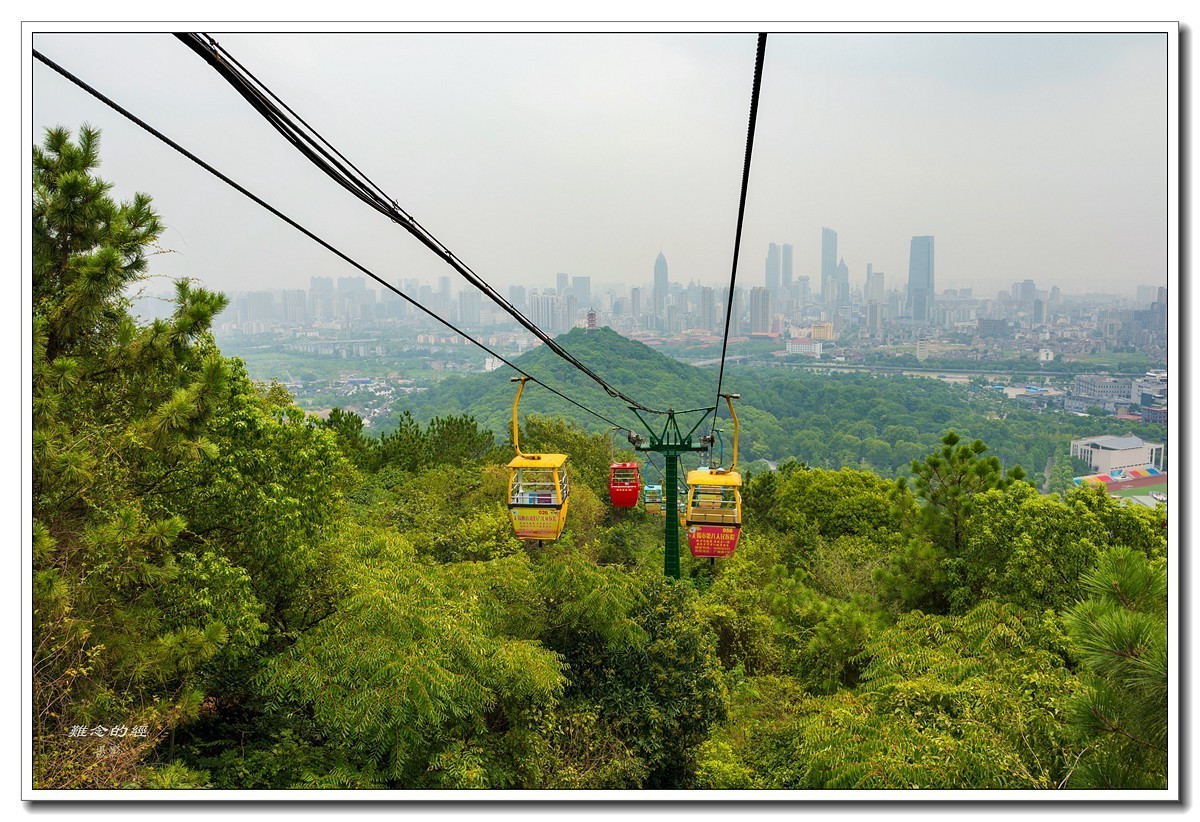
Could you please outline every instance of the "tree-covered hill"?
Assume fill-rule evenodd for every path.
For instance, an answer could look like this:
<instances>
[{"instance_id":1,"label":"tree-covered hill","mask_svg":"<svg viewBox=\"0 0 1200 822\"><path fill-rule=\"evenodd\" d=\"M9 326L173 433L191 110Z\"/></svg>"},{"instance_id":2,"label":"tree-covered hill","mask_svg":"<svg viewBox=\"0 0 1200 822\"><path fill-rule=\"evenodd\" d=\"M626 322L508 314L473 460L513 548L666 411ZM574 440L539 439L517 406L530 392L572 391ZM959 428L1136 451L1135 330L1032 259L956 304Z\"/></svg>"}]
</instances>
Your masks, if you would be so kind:
<instances>
[{"instance_id":1,"label":"tree-covered hill","mask_svg":"<svg viewBox=\"0 0 1200 822\"><path fill-rule=\"evenodd\" d=\"M652 408L684 410L713 403L716 379L715 371L697 368L672 359L639 342L624 337L606 327L590 333L576 328L555 341L617 390ZM482 426L502 436L509 429L514 390L510 383L511 369L506 368L486 374L447 379L431 390L405 399L406 407L421 423L437 416L470 413ZM637 426L637 420L623 401L610 397L601 386L543 345L512 360L518 367L588 408L622 425ZM603 429L607 424L542 387L530 384L522 398L521 412L570 419L591 430Z\"/></svg>"},{"instance_id":2,"label":"tree-covered hill","mask_svg":"<svg viewBox=\"0 0 1200 822\"><path fill-rule=\"evenodd\" d=\"M948 429L986 442L1007 465L1022 465L1030 475L1040 475L1053 454L1065 454L1071 438L1131 432L1152 441L1166 443L1166 426L1023 409L978 386L953 385L923 377L729 366L722 390L740 394L741 450L743 461L795 459L809 465L830 468L861 467L892 476L907 471L912 462L935 448ZM714 403L717 370L686 365L604 327L590 334L579 328L557 339L564 347L613 386L642 403L660 409L690 409ZM447 379L427 392L406 397L384 429L398 425L408 411L421 423L438 416L468 414L502 440L509 438L512 399L511 370L503 369L487 374ZM636 417L619 401L608 396L599 385L542 346L513 361L519 367L611 420L640 431ZM543 388L531 384L522 398L521 413L566 418L591 431L605 429L602 421ZM727 413L723 407L718 414L727 430Z\"/></svg>"}]
</instances>

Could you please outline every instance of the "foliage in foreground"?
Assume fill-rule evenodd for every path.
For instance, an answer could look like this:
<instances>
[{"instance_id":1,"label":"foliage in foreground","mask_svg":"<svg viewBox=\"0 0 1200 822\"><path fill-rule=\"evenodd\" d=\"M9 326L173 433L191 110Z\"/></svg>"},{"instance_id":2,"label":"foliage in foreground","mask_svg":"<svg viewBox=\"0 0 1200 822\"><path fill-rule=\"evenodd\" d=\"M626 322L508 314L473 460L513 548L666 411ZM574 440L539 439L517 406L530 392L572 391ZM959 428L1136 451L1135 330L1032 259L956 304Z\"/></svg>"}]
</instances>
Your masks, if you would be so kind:
<instances>
[{"instance_id":1,"label":"foliage in foreground","mask_svg":"<svg viewBox=\"0 0 1200 822\"><path fill-rule=\"evenodd\" d=\"M556 418L527 417L522 444L571 454L572 496L565 534L554 544L521 543L512 537L503 501L511 443L500 443L466 414L435 418L422 427L408 415L384 438L365 437L359 418L339 410L325 421L307 420L281 388L252 384L239 361L222 358L207 331L225 298L180 282L173 316L141 327L130 318L121 293L143 274L160 226L145 196L114 204L95 172L98 135L85 129L77 142L55 130L35 155L33 593L35 786L43 788L1059 788L1161 788L1167 783L1165 510L1137 510L1086 488L1045 498L975 442L948 431L936 451L913 464L911 485L858 469L825 470L790 461L747 482L746 525L737 555L713 564L683 556L684 581L661 577L661 519L604 504L609 441Z\"/></svg>"}]
</instances>

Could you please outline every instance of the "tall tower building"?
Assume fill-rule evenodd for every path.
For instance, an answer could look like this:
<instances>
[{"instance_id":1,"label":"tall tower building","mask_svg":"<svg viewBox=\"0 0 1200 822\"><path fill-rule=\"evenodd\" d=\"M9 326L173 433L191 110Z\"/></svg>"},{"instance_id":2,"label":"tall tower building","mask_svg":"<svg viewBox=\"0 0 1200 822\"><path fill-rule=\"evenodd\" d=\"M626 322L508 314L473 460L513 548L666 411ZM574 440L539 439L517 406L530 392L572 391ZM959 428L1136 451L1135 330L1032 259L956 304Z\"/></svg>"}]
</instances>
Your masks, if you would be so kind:
<instances>
[{"instance_id":1,"label":"tall tower building","mask_svg":"<svg viewBox=\"0 0 1200 822\"><path fill-rule=\"evenodd\" d=\"M836 298L837 252L837 233L830 228L822 228L821 257L821 302L826 305L833 305Z\"/></svg>"},{"instance_id":2,"label":"tall tower building","mask_svg":"<svg viewBox=\"0 0 1200 822\"><path fill-rule=\"evenodd\" d=\"M654 286L652 294L653 306L653 312L656 325L660 317L665 317L667 300L669 290L668 265L664 255L661 251L657 256L654 265Z\"/></svg>"},{"instance_id":3,"label":"tall tower building","mask_svg":"<svg viewBox=\"0 0 1200 822\"><path fill-rule=\"evenodd\" d=\"M850 296L849 273L848 267L843 260L840 260L836 270L836 297L835 304L839 306L850 305Z\"/></svg>"},{"instance_id":4,"label":"tall tower building","mask_svg":"<svg viewBox=\"0 0 1200 822\"><path fill-rule=\"evenodd\" d=\"M669 287L668 276L668 265L664 255L661 251L657 256L654 265L654 287L666 295Z\"/></svg>"},{"instance_id":5,"label":"tall tower building","mask_svg":"<svg viewBox=\"0 0 1200 822\"><path fill-rule=\"evenodd\" d=\"M781 252L781 275L780 288L783 294L788 294L793 281L793 246L790 244L783 244Z\"/></svg>"},{"instance_id":6,"label":"tall tower building","mask_svg":"<svg viewBox=\"0 0 1200 822\"><path fill-rule=\"evenodd\" d=\"M765 273L765 285L771 294L777 294L780 286L781 270L781 262L780 247L775 243L770 243L766 260Z\"/></svg>"},{"instance_id":7,"label":"tall tower building","mask_svg":"<svg viewBox=\"0 0 1200 822\"><path fill-rule=\"evenodd\" d=\"M571 292L579 305L586 305L591 303L590 276L586 275L578 275L572 277Z\"/></svg>"},{"instance_id":8,"label":"tall tower building","mask_svg":"<svg viewBox=\"0 0 1200 822\"><path fill-rule=\"evenodd\" d=\"M919 322L929 322L933 320L934 284L934 237L928 235L911 237L908 289L908 309L913 320Z\"/></svg>"}]
</instances>

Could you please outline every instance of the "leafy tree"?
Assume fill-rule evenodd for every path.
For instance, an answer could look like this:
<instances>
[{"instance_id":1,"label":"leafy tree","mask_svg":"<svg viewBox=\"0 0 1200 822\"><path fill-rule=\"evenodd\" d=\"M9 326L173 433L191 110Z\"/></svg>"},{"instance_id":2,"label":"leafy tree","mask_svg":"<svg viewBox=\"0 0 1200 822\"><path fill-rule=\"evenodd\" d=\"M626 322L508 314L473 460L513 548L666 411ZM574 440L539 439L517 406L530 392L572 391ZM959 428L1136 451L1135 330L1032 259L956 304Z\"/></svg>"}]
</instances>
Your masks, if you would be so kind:
<instances>
[{"instance_id":1,"label":"leafy tree","mask_svg":"<svg viewBox=\"0 0 1200 822\"><path fill-rule=\"evenodd\" d=\"M93 174L98 158L99 133L85 126L76 144L65 129L51 129L34 153L34 398L33 479L34 741L35 785L42 787L114 787L137 779L142 762L157 742L200 710L199 670L230 641L219 614L250 627L242 648L255 644L258 606L238 572L215 556L200 560L224 579L219 603L168 612L174 582L190 586L194 565L177 563L175 552L188 520L145 499L139 469L145 462L179 466L213 457L214 445L203 436L203 425L227 379L223 363L206 351L201 338L223 299L181 283L175 316L139 330L127 314L122 290L143 274L147 254L162 227L144 194L120 205L107 196L109 185ZM92 746L68 734L73 727L148 727L147 735L108 757L92 756Z\"/></svg>"},{"instance_id":2,"label":"leafy tree","mask_svg":"<svg viewBox=\"0 0 1200 822\"><path fill-rule=\"evenodd\" d=\"M413 563L411 551L396 537L364 535L371 560L358 566L357 581L339 608L337 618L324 621L265 669L258 682L272 700L312 706L314 718L333 745L346 751L346 759L389 786L457 788L516 787L534 780L525 770L538 771L543 735L538 731L541 715L551 707L565 684L559 656L531 642L506 636L495 629L507 621L490 613L491 597L480 597L480 586L497 584L471 573L470 565L424 566ZM527 585L528 563L514 558L490 563L491 575L503 574L513 586ZM317 786L326 782L325 775L312 774Z\"/></svg>"},{"instance_id":3,"label":"leafy tree","mask_svg":"<svg viewBox=\"0 0 1200 822\"><path fill-rule=\"evenodd\" d=\"M752 679L739 691L735 714L745 724L721 729L707 748L697 771L711 786L774 789L1050 789L1061 786L1078 752L1064 720L1070 698L1079 685L1065 665L1066 640L1055 624L1014 606L986 602L961 617L942 617L913 613L902 616L893 627L872 634L863 653L865 664L858 687L826 696L805 697L787 693L769 679Z\"/></svg>"},{"instance_id":4,"label":"leafy tree","mask_svg":"<svg viewBox=\"0 0 1200 822\"><path fill-rule=\"evenodd\" d=\"M35 781L42 788L199 784L207 778L172 765L177 731L239 698L263 648L282 648L322 615L338 582L326 530L338 514L345 463L331 434L311 428L281 388L260 388L250 382L239 362L222 359L208 332L214 317L226 304L224 297L180 281L173 315L140 327L127 311L123 290L142 276L160 225L145 194L119 205L107 197L108 185L95 176L99 135L85 126L76 144L64 129L52 129L35 155L35 221L33 508ZM91 739L69 736L72 728L146 726L146 737L125 736L116 753L96 757Z\"/></svg>"}]
</instances>

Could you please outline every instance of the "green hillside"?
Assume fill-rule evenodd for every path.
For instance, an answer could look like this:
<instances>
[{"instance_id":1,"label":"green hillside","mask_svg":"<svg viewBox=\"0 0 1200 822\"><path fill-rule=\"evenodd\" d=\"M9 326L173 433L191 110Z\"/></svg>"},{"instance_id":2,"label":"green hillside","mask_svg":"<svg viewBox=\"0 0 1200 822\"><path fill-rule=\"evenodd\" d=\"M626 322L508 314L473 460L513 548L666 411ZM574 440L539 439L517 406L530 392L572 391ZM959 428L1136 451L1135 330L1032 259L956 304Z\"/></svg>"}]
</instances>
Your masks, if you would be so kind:
<instances>
[{"instance_id":1,"label":"green hillside","mask_svg":"<svg viewBox=\"0 0 1200 822\"><path fill-rule=\"evenodd\" d=\"M835 469L848 466L869 469L888 476L906 473L912 462L935 449L948 429L987 442L1006 465L1021 464L1030 475L1043 472L1051 455L1067 449L1070 440L1084 436L1132 433L1154 442L1167 442L1166 426L1022 409L989 391L921 377L742 366L735 363L727 366L723 390L740 394L741 458L745 463L765 460L777 463L792 458L809 465ZM691 367L604 327L590 335L579 328L557 339L563 347L628 396L656 408L690 409L714 403L717 369ZM468 414L503 442L508 439L514 388L509 379L514 373L506 368L487 374L447 379L427 392L408 396L395 409L385 430L402 423L405 410L423 424L438 416ZM640 431L636 417L619 401L608 396L599 385L542 346L513 361L522 369L611 420ZM522 398L520 414L560 417L591 431L605 430L607 424L541 387L530 384ZM720 426L729 430L727 411L720 409Z\"/></svg>"},{"instance_id":2,"label":"green hillside","mask_svg":"<svg viewBox=\"0 0 1200 822\"><path fill-rule=\"evenodd\" d=\"M605 327L591 333L576 328L555 341L611 385L644 405L661 409L691 409L713 403L716 382L716 369L701 369L674 360L637 341L626 338ZM436 416L468 413L482 425L502 437L507 433L515 389L509 380L515 373L505 368L486 374L447 380L432 390L405 399L413 416L423 423ZM602 387L544 346L527 352L513 361L519 368L605 417L626 426L637 426L637 419L622 401L608 396ZM530 384L522 398L521 414L561 416L594 431L607 427L604 422L539 386Z\"/></svg>"}]
</instances>

